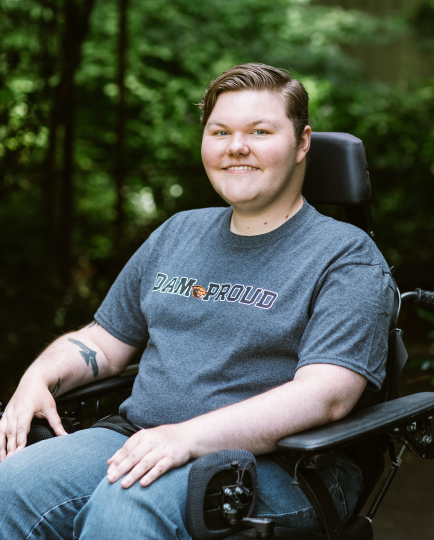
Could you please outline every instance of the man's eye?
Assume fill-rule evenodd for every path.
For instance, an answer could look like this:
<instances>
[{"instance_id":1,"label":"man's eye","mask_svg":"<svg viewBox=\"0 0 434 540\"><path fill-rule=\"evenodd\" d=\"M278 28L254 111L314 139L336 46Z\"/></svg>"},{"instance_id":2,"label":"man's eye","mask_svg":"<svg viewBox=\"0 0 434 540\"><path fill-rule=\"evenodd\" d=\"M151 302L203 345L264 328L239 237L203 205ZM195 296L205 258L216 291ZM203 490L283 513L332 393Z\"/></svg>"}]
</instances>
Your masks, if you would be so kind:
<instances>
[{"instance_id":1,"label":"man's eye","mask_svg":"<svg viewBox=\"0 0 434 540\"><path fill-rule=\"evenodd\" d=\"M264 135L268 133L268 132L262 129L257 129L253 131L255 132L254 133L258 134L259 135Z\"/></svg>"},{"instance_id":2,"label":"man's eye","mask_svg":"<svg viewBox=\"0 0 434 540\"><path fill-rule=\"evenodd\" d=\"M215 135L222 136L228 135L228 132L226 131L222 131L224 130L216 132L215 131Z\"/></svg>"}]
</instances>

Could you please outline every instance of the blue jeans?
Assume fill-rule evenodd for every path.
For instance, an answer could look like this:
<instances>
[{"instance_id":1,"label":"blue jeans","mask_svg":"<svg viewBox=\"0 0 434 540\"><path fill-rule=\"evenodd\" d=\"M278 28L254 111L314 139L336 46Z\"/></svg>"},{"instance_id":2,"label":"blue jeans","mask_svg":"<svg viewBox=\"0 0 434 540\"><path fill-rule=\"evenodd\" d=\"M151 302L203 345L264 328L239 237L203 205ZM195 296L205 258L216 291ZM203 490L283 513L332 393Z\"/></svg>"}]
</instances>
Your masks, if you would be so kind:
<instances>
[{"instance_id":1,"label":"blue jeans","mask_svg":"<svg viewBox=\"0 0 434 540\"><path fill-rule=\"evenodd\" d=\"M186 527L186 499L188 475L191 463L168 472L145 489L137 482L128 489L123 489L118 481L112 485L106 480L107 460L125 443L126 437L108 429L94 428L40 442L20 451L0 464L0 540L26 539L135 540L139 538L166 540L171 539L184 540L191 539ZM322 527L314 510L299 487L294 488L290 477L265 455L257 458L260 491L256 517L272 517L277 525L294 529L321 531ZM322 470L321 474L332 495L343 523L349 518L356 504L362 483L360 471L352 461L341 455L336 466Z\"/></svg>"}]
</instances>

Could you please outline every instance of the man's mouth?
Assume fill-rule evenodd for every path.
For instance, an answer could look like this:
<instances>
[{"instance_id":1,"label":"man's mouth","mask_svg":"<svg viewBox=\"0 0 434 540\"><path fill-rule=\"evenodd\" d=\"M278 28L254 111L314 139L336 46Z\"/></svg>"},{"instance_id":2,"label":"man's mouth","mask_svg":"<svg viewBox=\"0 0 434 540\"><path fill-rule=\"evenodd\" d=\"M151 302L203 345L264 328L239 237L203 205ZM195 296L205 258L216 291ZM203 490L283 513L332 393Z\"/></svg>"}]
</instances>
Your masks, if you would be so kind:
<instances>
[{"instance_id":1,"label":"man's mouth","mask_svg":"<svg viewBox=\"0 0 434 540\"><path fill-rule=\"evenodd\" d=\"M258 170L258 168L250 166L233 166L229 167L226 167L225 170Z\"/></svg>"}]
</instances>

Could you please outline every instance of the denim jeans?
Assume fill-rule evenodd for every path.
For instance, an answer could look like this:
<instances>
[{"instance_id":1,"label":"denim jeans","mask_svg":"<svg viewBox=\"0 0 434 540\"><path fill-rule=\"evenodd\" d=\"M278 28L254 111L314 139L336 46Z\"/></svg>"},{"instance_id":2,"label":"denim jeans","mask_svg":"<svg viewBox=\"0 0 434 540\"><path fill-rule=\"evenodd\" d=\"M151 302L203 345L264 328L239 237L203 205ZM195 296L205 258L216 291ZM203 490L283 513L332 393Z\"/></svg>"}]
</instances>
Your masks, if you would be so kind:
<instances>
[{"instance_id":1,"label":"denim jeans","mask_svg":"<svg viewBox=\"0 0 434 540\"><path fill-rule=\"evenodd\" d=\"M96 428L39 442L14 454L0 464L0 540L64 539L97 540L136 540L140 538L164 540L173 539L186 540L191 538L186 527L186 499L188 475L191 464L169 471L145 489L137 482L128 489L123 489L118 481L112 485L106 480L107 460L125 443L126 437L108 429ZM293 487L291 478L266 456L258 456L259 501L255 515L259 517L272 517L277 525L294 529L321 531L322 527L314 510L299 487ZM360 469L342 453L335 466L322 470L321 475L331 493L343 522L349 518L355 506L362 483Z\"/></svg>"}]
</instances>

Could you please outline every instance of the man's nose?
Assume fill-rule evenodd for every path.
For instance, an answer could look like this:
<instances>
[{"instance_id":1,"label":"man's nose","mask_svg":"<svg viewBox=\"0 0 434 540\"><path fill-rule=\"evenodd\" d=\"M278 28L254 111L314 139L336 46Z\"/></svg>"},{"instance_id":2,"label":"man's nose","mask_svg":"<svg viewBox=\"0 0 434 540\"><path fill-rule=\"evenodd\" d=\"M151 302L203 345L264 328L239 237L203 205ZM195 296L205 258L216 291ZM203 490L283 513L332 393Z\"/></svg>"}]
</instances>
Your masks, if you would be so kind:
<instances>
[{"instance_id":1,"label":"man's nose","mask_svg":"<svg viewBox=\"0 0 434 540\"><path fill-rule=\"evenodd\" d=\"M227 154L235 156L242 155L249 155L250 151L244 136L240 134L233 134L230 139L229 144L227 148Z\"/></svg>"}]
</instances>

